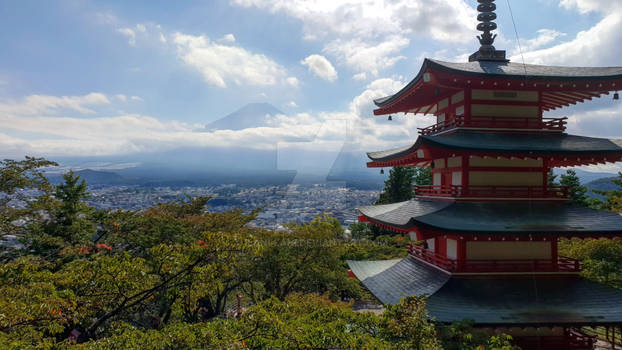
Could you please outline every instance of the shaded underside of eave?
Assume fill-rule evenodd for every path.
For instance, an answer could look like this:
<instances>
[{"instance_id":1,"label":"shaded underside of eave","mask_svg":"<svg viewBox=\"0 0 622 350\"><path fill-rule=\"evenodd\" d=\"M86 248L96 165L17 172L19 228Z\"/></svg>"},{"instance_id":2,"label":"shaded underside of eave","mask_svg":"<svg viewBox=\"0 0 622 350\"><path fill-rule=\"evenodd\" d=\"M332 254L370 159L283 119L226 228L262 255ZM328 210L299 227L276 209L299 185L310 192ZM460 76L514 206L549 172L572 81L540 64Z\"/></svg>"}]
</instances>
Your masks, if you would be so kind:
<instances>
[{"instance_id":1,"label":"shaded underside of eave","mask_svg":"<svg viewBox=\"0 0 622 350\"><path fill-rule=\"evenodd\" d=\"M395 204L360 207L359 212L373 222L404 230L412 230L419 228L442 232L476 235L491 234L514 235L552 235L575 236L622 236L622 216L616 213L585 208L570 204L533 201L515 202L450 202L416 199Z\"/></svg>"},{"instance_id":2,"label":"shaded underside of eave","mask_svg":"<svg viewBox=\"0 0 622 350\"><path fill-rule=\"evenodd\" d=\"M515 154L520 155L524 154L543 155L617 155L622 156L622 140L614 139L595 138L564 134L534 133L503 133L463 131L459 131L448 134L436 136L419 136L416 142L412 145L384 151L372 152L367 153L368 158L375 162L385 162L403 158L415 153L421 146L429 146L435 148L459 151L486 152L502 154Z\"/></svg>"},{"instance_id":3,"label":"shaded underside of eave","mask_svg":"<svg viewBox=\"0 0 622 350\"><path fill-rule=\"evenodd\" d=\"M395 94L374 100L375 105L382 109L398 99L420 83L423 78L423 74L429 69L460 76L490 79L504 79L528 81L566 82L579 81L593 81L598 82L622 80L622 67L566 67L554 66L526 65L515 63L493 62L477 62L455 63L432 60L426 58L417 76L403 88ZM605 89L611 91L616 89Z\"/></svg>"}]
</instances>

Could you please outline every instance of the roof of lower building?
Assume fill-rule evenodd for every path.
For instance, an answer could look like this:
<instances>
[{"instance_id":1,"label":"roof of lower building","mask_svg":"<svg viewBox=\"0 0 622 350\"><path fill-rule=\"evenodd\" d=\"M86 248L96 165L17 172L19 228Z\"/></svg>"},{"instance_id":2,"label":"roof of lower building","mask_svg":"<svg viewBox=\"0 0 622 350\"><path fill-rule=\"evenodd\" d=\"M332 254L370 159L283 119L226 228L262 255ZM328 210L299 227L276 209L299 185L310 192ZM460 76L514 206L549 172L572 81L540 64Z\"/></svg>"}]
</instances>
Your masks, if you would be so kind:
<instances>
[{"instance_id":1,"label":"roof of lower building","mask_svg":"<svg viewBox=\"0 0 622 350\"><path fill-rule=\"evenodd\" d=\"M622 234L622 216L616 213L591 209L566 203L529 201L525 202L448 202L413 199L405 202L385 205L367 206L358 208L361 214L375 221L388 225L400 228L420 227L435 230L455 233L474 234L503 234L600 235L617 235Z\"/></svg>"},{"instance_id":2,"label":"roof of lower building","mask_svg":"<svg viewBox=\"0 0 622 350\"><path fill-rule=\"evenodd\" d=\"M550 155L554 154L569 155L622 154L622 140L588 137L564 134L522 133L507 133L479 132L463 130L459 130L452 133L434 136L420 136L413 145L384 151L366 153L372 161L388 161L403 157L414 152L422 146L427 146L458 151L485 152L507 154L519 154Z\"/></svg>"},{"instance_id":3,"label":"roof of lower building","mask_svg":"<svg viewBox=\"0 0 622 350\"><path fill-rule=\"evenodd\" d=\"M428 296L426 307L431 317L441 322L450 322L471 319L478 325L491 326L521 325L532 326L622 324L622 290L615 289L577 277L528 276L524 277L471 277L467 278L451 277L439 271L424 265L411 258L407 258L398 262L392 261L387 269L383 262L375 261L347 261L352 270L365 286L383 303L396 304L403 296L424 295ZM366 275L364 271L375 270L374 274ZM379 269L373 265L384 265Z\"/></svg>"},{"instance_id":4,"label":"roof of lower building","mask_svg":"<svg viewBox=\"0 0 622 350\"><path fill-rule=\"evenodd\" d=\"M431 295L438 291L449 280L450 276L435 269L418 263L412 259L407 258L401 260L379 261L347 261L352 271L365 287L371 291L381 302L386 303L395 304L401 300L404 296L423 295Z\"/></svg>"}]
</instances>

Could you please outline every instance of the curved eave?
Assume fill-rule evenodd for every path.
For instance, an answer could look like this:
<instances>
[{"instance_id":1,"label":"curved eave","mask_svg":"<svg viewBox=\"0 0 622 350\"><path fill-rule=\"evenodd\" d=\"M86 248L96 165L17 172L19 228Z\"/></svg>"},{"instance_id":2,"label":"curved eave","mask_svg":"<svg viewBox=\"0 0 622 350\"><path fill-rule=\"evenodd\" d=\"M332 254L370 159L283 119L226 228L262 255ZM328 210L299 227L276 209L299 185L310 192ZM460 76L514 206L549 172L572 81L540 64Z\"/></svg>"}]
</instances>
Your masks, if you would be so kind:
<instances>
[{"instance_id":1,"label":"curved eave","mask_svg":"<svg viewBox=\"0 0 622 350\"><path fill-rule=\"evenodd\" d=\"M367 167L385 167L421 164L444 156L449 153L456 154L463 152L475 156L535 157L550 157L551 165L563 166L596 164L600 163L615 162L622 160L622 140L587 137L563 134L556 135L544 134L519 134L480 132L459 131L454 133L440 136L420 136L413 145L380 152L371 152L367 154L370 160Z\"/></svg>"},{"instance_id":2,"label":"curved eave","mask_svg":"<svg viewBox=\"0 0 622 350\"><path fill-rule=\"evenodd\" d=\"M367 221L380 227L401 233L426 231L441 234L451 233L469 235L501 235L517 236L536 235L578 237L613 237L622 235L622 218L620 214L563 204L541 203L453 203L419 200L412 200L407 202L385 205L363 207L359 208L363 221Z\"/></svg>"},{"instance_id":3,"label":"curved eave","mask_svg":"<svg viewBox=\"0 0 622 350\"><path fill-rule=\"evenodd\" d=\"M520 80L521 88L515 85L510 89L537 89L530 83L540 83L539 89L546 87L552 91L565 91L572 92L585 91L590 92L585 96L573 97L571 102L566 101L569 97L564 95L558 96L553 93L549 98L555 99L545 106L547 110L566 106L618 90L622 83L622 67L564 67L554 66L524 65L516 63L492 62L480 62L454 63L432 60L426 58L417 76L403 88L393 95L374 100L378 109L374 110L375 115L403 112L427 113L425 107L434 103L434 99L452 90L458 91L467 86L466 81L456 82L456 78L481 79L490 81L495 80L495 88L504 89L506 85L505 81L510 82ZM581 82L588 83L577 86L563 83ZM432 73L428 82L424 82L425 73ZM552 83L552 87L542 83ZM556 101L560 98L561 102Z\"/></svg>"}]
</instances>

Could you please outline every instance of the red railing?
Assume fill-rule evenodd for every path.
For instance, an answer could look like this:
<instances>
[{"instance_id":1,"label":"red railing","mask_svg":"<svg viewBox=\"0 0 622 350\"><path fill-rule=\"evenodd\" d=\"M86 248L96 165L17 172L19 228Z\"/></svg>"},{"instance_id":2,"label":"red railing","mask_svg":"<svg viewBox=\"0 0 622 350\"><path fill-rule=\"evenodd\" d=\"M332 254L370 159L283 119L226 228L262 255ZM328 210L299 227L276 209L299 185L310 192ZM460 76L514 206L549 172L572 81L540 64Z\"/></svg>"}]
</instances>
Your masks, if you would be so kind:
<instances>
[{"instance_id":1,"label":"red railing","mask_svg":"<svg viewBox=\"0 0 622 350\"><path fill-rule=\"evenodd\" d=\"M542 118L498 117L472 117L467 119L463 116L459 116L445 120L437 124L424 128L419 128L420 135L430 135L460 127L476 128L509 129L549 130L550 131L564 131L567 123L567 117L559 118Z\"/></svg>"},{"instance_id":2,"label":"red railing","mask_svg":"<svg viewBox=\"0 0 622 350\"><path fill-rule=\"evenodd\" d=\"M583 269L580 261L575 259L564 257L560 257L555 261L551 259L500 260L458 260L447 258L429 250L420 245L410 244L410 255L419 260L435 265L448 272L476 273L497 272L565 272L579 272Z\"/></svg>"},{"instance_id":3,"label":"red railing","mask_svg":"<svg viewBox=\"0 0 622 350\"><path fill-rule=\"evenodd\" d=\"M455 185L445 186L423 185L415 185L415 195L420 196L456 198L529 198L527 199L536 198L543 199L547 198L564 199L568 199L568 187L564 186L550 186L546 187L540 186L459 186Z\"/></svg>"},{"instance_id":4,"label":"red railing","mask_svg":"<svg viewBox=\"0 0 622 350\"><path fill-rule=\"evenodd\" d=\"M451 272L456 272L458 268L456 260L453 260L435 253L427 249L420 245L410 244L409 247L410 255L417 259L430 263L441 268L446 271Z\"/></svg>"}]
</instances>

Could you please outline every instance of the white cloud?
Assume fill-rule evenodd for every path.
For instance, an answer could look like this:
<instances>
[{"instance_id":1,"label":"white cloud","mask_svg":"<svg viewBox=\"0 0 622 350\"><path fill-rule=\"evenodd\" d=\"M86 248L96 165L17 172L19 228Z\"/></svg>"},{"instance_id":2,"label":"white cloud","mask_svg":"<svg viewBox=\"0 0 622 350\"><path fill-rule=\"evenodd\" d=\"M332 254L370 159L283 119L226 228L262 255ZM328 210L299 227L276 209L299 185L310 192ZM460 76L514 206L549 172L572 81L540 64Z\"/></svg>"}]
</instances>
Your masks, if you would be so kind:
<instances>
[{"instance_id":1,"label":"white cloud","mask_svg":"<svg viewBox=\"0 0 622 350\"><path fill-rule=\"evenodd\" d=\"M364 72L360 72L362 73L358 73L352 76L353 80L362 81L367 80L367 74Z\"/></svg>"},{"instance_id":2,"label":"white cloud","mask_svg":"<svg viewBox=\"0 0 622 350\"><path fill-rule=\"evenodd\" d=\"M299 85L299 80L295 77L289 77L286 79L286 83L291 86L297 88Z\"/></svg>"},{"instance_id":3,"label":"white cloud","mask_svg":"<svg viewBox=\"0 0 622 350\"><path fill-rule=\"evenodd\" d=\"M396 116L394 122L387 122L385 117L374 117L372 99L392 93L403 86L404 82L400 80L380 79L367 85L366 89L350 103L348 110L313 114L280 115L270 116L267 126L240 130L221 130L206 132L195 132L203 126L176 121L164 121L148 116L137 114L123 114L115 116L98 116L86 118L42 115L38 112L46 112L60 104L65 108L69 106L86 112L84 104L104 101L105 96L97 98L95 94L85 95L90 97L67 98L47 96L45 100L58 102L33 105L33 96L25 98L19 109L15 104L0 104L0 128L4 134L0 136L0 149L3 155L20 156L26 154L46 156L97 155L114 155L163 151L186 147L237 147L241 144L254 149L276 149L279 143L304 143L314 139L313 146L317 150L334 148L335 144L343 143L343 138L346 133L350 143L364 145L366 150L382 149L412 142L421 123L431 123L430 118ZM39 135L36 139L19 137L24 131L30 135ZM347 133L341 126L348 125ZM294 107L296 102L291 101L289 106ZM332 123L336 120L345 122Z\"/></svg>"},{"instance_id":4,"label":"white cloud","mask_svg":"<svg viewBox=\"0 0 622 350\"><path fill-rule=\"evenodd\" d=\"M610 13L621 8L622 8L622 3L616 0L560 0L560 6L570 10L573 9L577 9L581 13L595 12Z\"/></svg>"},{"instance_id":5,"label":"white cloud","mask_svg":"<svg viewBox=\"0 0 622 350\"><path fill-rule=\"evenodd\" d=\"M285 105L288 107L293 108L297 108L298 106L295 101L291 101Z\"/></svg>"},{"instance_id":6,"label":"white cloud","mask_svg":"<svg viewBox=\"0 0 622 350\"><path fill-rule=\"evenodd\" d=\"M398 61L407 58L396 54L409 45L409 40L398 35L385 38L387 39L379 44L367 43L365 40L357 39L342 41L338 39L331 42L325 47L324 51L336 57L357 71L364 73L367 72L372 76L377 76L380 70L392 67Z\"/></svg>"},{"instance_id":7,"label":"white cloud","mask_svg":"<svg viewBox=\"0 0 622 350\"><path fill-rule=\"evenodd\" d=\"M233 4L244 7L255 7L274 13L283 13L301 21L303 25L303 35L306 40L325 41L324 52L333 56L359 73L366 72L376 76L377 71L390 67L402 58L398 53L409 44L408 37L428 37L434 40L451 43L460 43L473 40L476 33L476 11L463 0L437 0L433 1L415 0L371 1L349 0L319 0L315 1L301 0L229 0ZM444 18L449 20L439 20L439 13Z\"/></svg>"},{"instance_id":8,"label":"white cloud","mask_svg":"<svg viewBox=\"0 0 622 350\"><path fill-rule=\"evenodd\" d=\"M236 39L234 35L230 33L225 35L220 39L219 40L220 42L229 43L233 43L237 40Z\"/></svg>"},{"instance_id":9,"label":"white cloud","mask_svg":"<svg viewBox=\"0 0 622 350\"><path fill-rule=\"evenodd\" d=\"M547 48L524 53L525 62L533 64L558 65L581 66L596 66L619 65L618 57L622 56L622 46L618 44L622 41L622 12L618 11L614 11L605 16L602 20L593 27L585 31L581 31L572 40ZM520 62L520 56L514 56L511 60Z\"/></svg>"},{"instance_id":10,"label":"white cloud","mask_svg":"<svg viewBox=\"0 0 622 350\"><path fill-rule=\"evenodd\" d=\"M314 54L307 57L300 63L307 66L310 72L323 79L328 81L333 82L337 80L338 76L337 72L333 66L328 59L320 55Z\"/></svg>"},{"instance_id":11,"label":"white cloud","mask_svg":"<svg viewBox=\"0 0 622 350\"><path fill-rule=\"evenodd\" d=\"M206 36L195 36L179 33L173 34L173 40L177 47L178 57L189 66L199 71L207 83L220 87L227 87L228 82L238 85L247 85L266 86L275 85L280 79L286 77L286 70L281 66L263 54L257 54L240 47L217 44L210 41Z\"/></svg>"},{"instance_id":12,"label":"white cloud","mask_svg":"<svg viewBox=\"0 0 622 350\"><path fill-rule=\"evenodd\" d=\"M137 96L134 95L133 97L132 95L130 99L133 101L144 102L144 101L141 97Z\"/></svg>"},{"instance_id":13,"label":"white cloud","mask_svg":"<svg viewBox=\"0 0 622 350\"><path fill-rule=\"evenodd\" d=\"M91 93L83 96L62 96L36 95L31 95L18 102L14 101L4 101L0 102L0 114L25 115L47 114L58 110L69 109L84 114L92 114L96 112L86 106L106 105L110 103L109 99L103 94L99 93Z\"/></svg>"},{"instance_id":14,"label":"white cloud","mask_svg":"<svg viewBox=\"0 0 622 350\"><path fill-rule=\"evenodd\" d=\"M117 31L128 38L128 44L132 46L135 46L136 44L136 34L134 30L130 28L118 28Z\"/></svg>"},{"instance_id":15,"label":"white cloud","mask_svg":"<svg viewBox=\"0 0 622 350\"><path fill-rule=\"evenodd\" d=\"M127 100L127 96L123 94L119 94L115 95L115 98L122 102L126 102Z\"/></svg>"},{"instance_id":16,"label":"white cloud","mask_svg":"<svg viewBox=\"0 0 622 350\"><path fill-rule=\"evenodd\" d=\"M556 41L559 38L564 37L568 34L551 29L541 29L537 31L537 35L535 38L521 41L521 46L524 51L533 51L541 48Z\"/></svg>"},{"instance_id":17,"label":"white cloud","mask_svg":"<svg viewBox=\"0 0 622 350\"><path fill-rule=\"evenodd\" d=\"M128 38L128 44L135 47L138 41L152 44L157 43L163 44L167 43L166 37L162 30L162 27L158 24L152 22L140 23L136 24L133 26L126 26L122 27L119 25L119 21L116 17L112 17L113 19L105 23L117 27L116 31Z\"/></svg>"}]
</instances>

